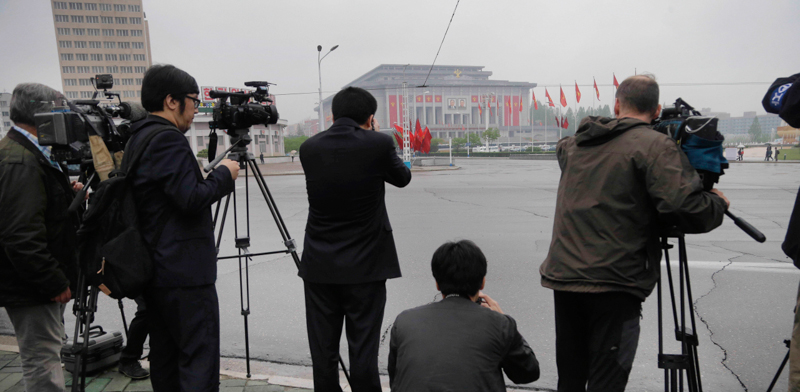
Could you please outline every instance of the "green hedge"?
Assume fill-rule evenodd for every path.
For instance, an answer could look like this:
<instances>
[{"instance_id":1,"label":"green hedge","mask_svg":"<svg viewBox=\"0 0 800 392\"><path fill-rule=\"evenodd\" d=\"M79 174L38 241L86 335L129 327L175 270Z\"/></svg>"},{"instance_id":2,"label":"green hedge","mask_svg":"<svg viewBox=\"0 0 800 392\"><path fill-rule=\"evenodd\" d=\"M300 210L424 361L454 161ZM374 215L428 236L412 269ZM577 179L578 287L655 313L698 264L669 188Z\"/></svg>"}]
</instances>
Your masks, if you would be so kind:
<instances>
[{"instance_id":1,"label":"green hedge","mask_svg":"<svg viewBox=\"0 0 800 392\"><path fill-rule=\"evenodd\" d=\"M511 155L533 155L531 154L539 155L554 154L555 150L551 152L533 152L535 153L527 152L472 152L468 155L471 157L508 157ZM435 153L426 154L418 155L423 157L434 156L441 156L446 157L451 155L447 152L437 152ZM458 157L468 157L467 152L453 152L451 156Z\"/></svg>"}]
</instances>

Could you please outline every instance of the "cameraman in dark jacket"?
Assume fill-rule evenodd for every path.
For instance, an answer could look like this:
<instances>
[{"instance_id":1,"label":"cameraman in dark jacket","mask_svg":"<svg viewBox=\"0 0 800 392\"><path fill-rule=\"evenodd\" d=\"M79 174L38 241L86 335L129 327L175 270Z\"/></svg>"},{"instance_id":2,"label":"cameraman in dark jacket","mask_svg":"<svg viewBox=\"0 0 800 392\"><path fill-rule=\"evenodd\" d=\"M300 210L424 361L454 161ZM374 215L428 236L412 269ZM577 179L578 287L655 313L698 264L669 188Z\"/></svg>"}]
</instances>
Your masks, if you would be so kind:
<instances>
[{"instance_id":1,"label":"cameraman in dark jacket","mask_svg":"<svg viewBox=\"0 0 800 392\"><path fill-rule=\"evenodd\" d=\"M217 275L214 230L210 206L233 190L239 167L238 163L227 159L204 179L184 133L189 130L199 103L197 82L189 74L170 65L155 65L145 73L142 89L142 105L151 115L133 125L132 136L126 148L126 157L141 148L145 149L139 164L131 174L138 216L145 239L153 253L154 263L153 280L144 295L147 307L150 338L151 379L154 391L217 391L219 387L220 354L219 335L219 307L215 284ZM146 146L140 145L146 134L166 128Z\"/></svg>"},{"instance_id":2,"label":"cameraman in dark jacket","mask_svg":"<svg viewBox=\"0 0 800 392\"><path fill-rule=\"evenodd\" d=\"M10 107L10 116L15 125L0 142L0 253L0 306L5 308L14 327L22 362L24 384L27 391L63 391L65 384L60 359L60 352L64 330L62 322L64 306L70 299L75 288L77 260L76 233L79 222L78 213L68 213L68 207L82 185L75 183L71 185L67 174L51 157L51 149L38 144L34 115L51 111L54 106L59 106L64 98L59 92L41 84L28 83L18 85L13 91Z\"/></svg>"},{"instance_id":3,"label":"cameraman in dark jacket","mask_svg":"<svg viewBox=\"0 0 800 392\"><path fill-rule=\"evenodd\" d=\"M562 174L559 185L552 240L548 256L540 268L542 286L554 289L556 321L556 342L559 391L621 391L625 389L638 343L641 304L654 288L660 273L661 248L659 242L660 227L675 226L687 234L708 232L720 225L729 203L720 191L705 192L698 174L671 138L650 128L649 124L660 115L659 88L653 76L640 75L628 78L619 86L614 107L616 118L589 117L583 120L575 136L562 139L558 144L557 155Z\"/></svg>"}]
</instances>

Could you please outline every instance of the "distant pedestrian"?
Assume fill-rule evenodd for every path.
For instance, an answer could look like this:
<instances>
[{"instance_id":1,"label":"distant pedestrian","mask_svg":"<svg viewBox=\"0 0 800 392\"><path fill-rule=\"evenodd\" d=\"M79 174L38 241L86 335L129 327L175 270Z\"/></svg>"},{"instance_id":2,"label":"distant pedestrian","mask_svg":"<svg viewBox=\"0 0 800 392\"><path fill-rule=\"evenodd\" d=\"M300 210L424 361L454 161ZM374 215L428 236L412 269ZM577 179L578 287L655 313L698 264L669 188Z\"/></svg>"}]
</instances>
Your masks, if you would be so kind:
<instances>
[{"instance_id":1,"label":"distant pedestrian","mask_svg":"<svg viewBox=\"0 0 800 392\"><path fill-rule=\"evenodd\" d=\"M780 150L776 148L774 151L774 160L777 161L779 160L779 156Z\"/></svg>"},{"instance_id":2,"label":"distant pedestrian","mask_svg":"<svg viewBox=\"0 0 800 392\"><path fill-rule=\"evenodd\" d=\"M766 149L766 154L765 161L769 161L771 159L772 153L771 147L768 146L767 151Z\"/></svg>"},{"instance_id":3,"label":"distant pedestrian","mask_svg":"<svg viewBox=\"0 0 800 392\"><path fill-rule=\"evenodd\" d=\"M263 165L265 163L264 156L263 152L261 152L260 156L260 160Z\"/></svg>"}]
</instances>

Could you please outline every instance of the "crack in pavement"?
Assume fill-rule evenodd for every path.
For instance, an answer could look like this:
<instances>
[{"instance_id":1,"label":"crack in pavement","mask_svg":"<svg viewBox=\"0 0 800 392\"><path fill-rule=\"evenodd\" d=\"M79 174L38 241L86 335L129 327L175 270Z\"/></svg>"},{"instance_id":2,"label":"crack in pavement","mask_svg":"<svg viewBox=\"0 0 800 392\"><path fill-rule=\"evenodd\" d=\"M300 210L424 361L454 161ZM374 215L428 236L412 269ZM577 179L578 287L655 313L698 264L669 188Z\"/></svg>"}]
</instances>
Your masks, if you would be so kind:
<instances>
[{"instance_id":1,"label":"crack in pavement","mask_svg":"<svg viewBox=\"0 0 800 392\"><path fill-rule=\"evenodd\" d=\"M422 189L427 193L428 193L441 200L455 203L459 203L479 207L486 207L486 206L478 204L461 201L453 200L440 195L433 191L427 188ZM525 212L538 217L546 219L551 219L551 217L543 215L538 214L533 212L518 208L508 207L501 207L503 208L516 211Z\"/></svg>"},{"instance_id":2,"label":"crack in pavement","mask_svg":"<svg viewBox=\"0 0 800 392\"><path fill-rule=\"evenodd\" d=\"M736 379L742 387L745 392L748 392L748 389L741 379L726 363L728 356L727 350L720 344L714 340L714 333L709 324L700 313L697 306L702 299L712 293L717 287L717 283L715 279L715 275L725 270L727 266L728 266L734 263L729 258L729 262L711 275L713 286L709 291L695 300L693 304L693 309L702 323L704 324L709 334L709 338L713 344L717 346L723 353L723 357L721 363Z\"/></svg>"}]
</instances>

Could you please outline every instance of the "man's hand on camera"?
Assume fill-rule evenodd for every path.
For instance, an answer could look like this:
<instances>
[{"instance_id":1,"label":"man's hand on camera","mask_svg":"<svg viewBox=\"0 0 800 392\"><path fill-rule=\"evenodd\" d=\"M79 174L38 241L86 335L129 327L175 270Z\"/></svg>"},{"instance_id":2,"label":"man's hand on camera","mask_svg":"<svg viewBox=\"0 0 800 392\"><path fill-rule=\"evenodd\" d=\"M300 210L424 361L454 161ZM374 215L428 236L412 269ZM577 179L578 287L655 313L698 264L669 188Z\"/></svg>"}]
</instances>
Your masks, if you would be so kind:
<instances>
[{"instance_id":1,"label":"man's hand on camera","mask_svg":"<svg viewBox=\"0 0 800 392\"><path fill-rule=\"evenodd\" d=\"M50 300L60 303L65 304L69 302L71 298L71 292L69 288L66 289L66 290Z\"/></svg>"},{"instance_id":2,"label":"man's hand on camera","mask_svg":"<svg viewBox=\"0 0 800 392\"><path fill-rule=\"evenodd\" d=\"M723 192L719 191L719 190L715 188L710 191L710 192L715 194L723 199L726 203L729 209L730 205L730 201L724 196Z\"/></svg>"},{"instance_id":3,"label":"man's hand on camera","mask_svg":"<svg viewBox=\"0 0 800 392\"><path fill-rule=\"evenodd\" d=\"M79 192L84 188L84 184L80 182L73 180L71 183L72 188L75 193ZM89 198L89 192L85 192L84 201L88 200Z\"/></svg>"},{"instance_id":4,"label":"man's hand on camera","mask_svg":"<svg viewBox=\"0 0 800 392\"><path fill-rule=\"evenodd\" d=\"M477 296L483 300L481 304L481 306L488 308L501 314L504 314L498 303L490 297L481 291L480 290Z\"/></svg>"},{"instance_id":5,"label":"man's hand on camera","mask_svg":"<svg viewBox=\"0 0 800 392\"><path fill-rule=\"evenodd\" d=\"M223 159L220 163L221 165L226 166L229 170L231 174L233 180L237 180L240 167L238 162L228 159Z\"/></svg>"}]
</instances>

